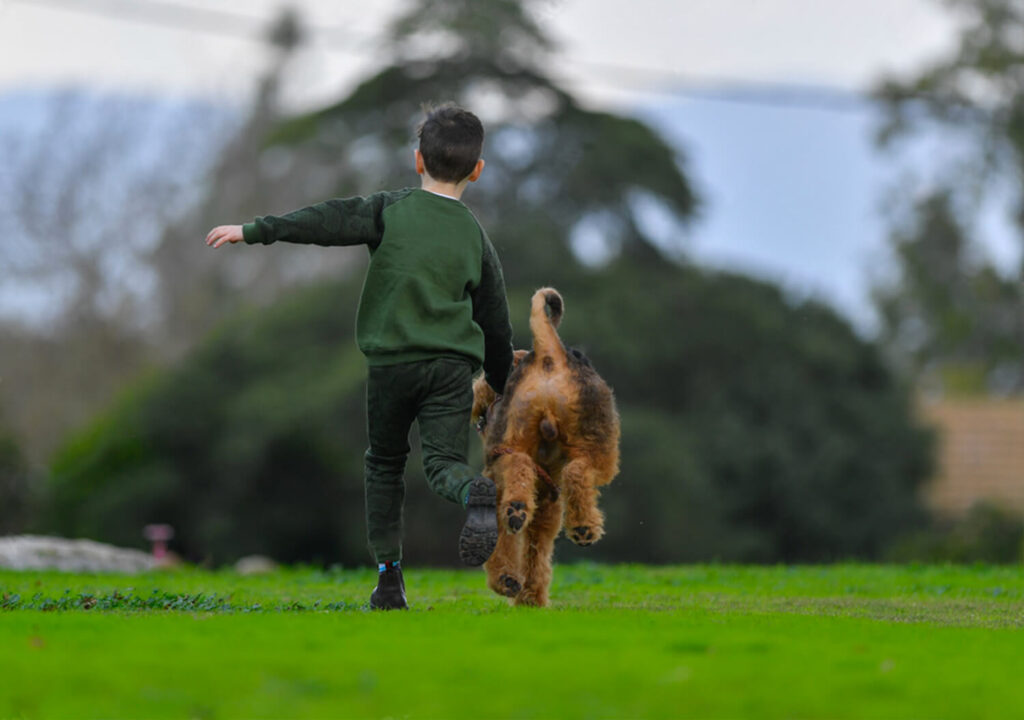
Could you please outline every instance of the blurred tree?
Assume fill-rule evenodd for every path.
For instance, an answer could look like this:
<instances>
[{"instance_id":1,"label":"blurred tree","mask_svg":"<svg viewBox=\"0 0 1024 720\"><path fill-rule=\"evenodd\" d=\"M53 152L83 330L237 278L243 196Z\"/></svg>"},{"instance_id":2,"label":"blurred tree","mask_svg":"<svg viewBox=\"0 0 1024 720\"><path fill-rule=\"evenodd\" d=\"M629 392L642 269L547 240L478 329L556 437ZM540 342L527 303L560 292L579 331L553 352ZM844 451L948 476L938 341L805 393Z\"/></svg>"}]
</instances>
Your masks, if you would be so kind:
<instances>
[{"instance_id":1,"label":"blurred tree","mask_svg":"<svg viewBox=\"0 0 1024 720\"><path fill-rule=\"evenodd\" d=\"M1024 388L1024 266L1002 272L985 259L977 241L970 236L974 215L988 193L1011 187L1019 233L1024 230L1024 65L1024 6L1017 0L950 0L947 4L965 20L956 50L910 80L887 79L876 91L888 114L878 137L883 148L902 138L935 131L936 125L959 140L967 139L967 153L951 154L945 171L923 200L905 191L902 204L910 208L893 232L891 242L899 265L898 278L880 287L876 295L885 342L898 360L931 391L1020 393Z\"/></svg>"},{"instance_id":2,"label":"blurred tree","mask_svg":"<svg viewBox=\"0 0 1024 720\"><path fill-rule=\"evenodd\" d=\"M261 316L252 311L235 316L174 369L145 378L124 393L119 402L68 443L54 459L49 505L39 525L43 531L97 538L123 545L142 545L142 526L154 522L168 522L176 528L175 548L193 560L224 560L259 552L286 561L337 560L339 538L350 560L353 547L362 548L362 489L359 483L338 483L338 477L351 479L360 467L365 443L363 399L363 361L352 341L352 313L338 309L355 307L358 285L317 287L288 299Z\"/></svg>"},{"instance_id":3,"label":"blurred tree","mask_svg":"<svg viewBox=\"0 0 1024 720\"><path fill-rule=\"evenodd\" d=\"M108 402L114 389L153 357L146 327L156 318L150 292L154 274L148 258L163 223L168 222L190 193L187 183L198 172L223 125L223 118L201 103L179 102L158 103L120 95L91 95L84 91L66 90L26 104L40 116L38 126L18 134L0 135L0 150L8 187L0 188L0 273L5 304L15 301L31 319L21 322L11 317L0 318L0 408L23 442L26 455L34 465L41 465L63 435Z\"/></svg>"},{"instance_id":4,"label":"blurred tree","mask_svg":"<svg viewBox=\"0 0 1024 720\"><path fill-rule=\"evenodd\" d=\"M296 271L302 257L280 258L276 252L253 256L229 269L212 261L209 253L198 252L208 226L219 219L206 201L211 195L231 207L248 197L264 136L281 118L278 95L288 63L302 39L302 25L294 11L284 9L267 31L270 58L249 117L240 129L235 109L202 101L173 101L67 90L31 100L41 119L37 127L18 134L0 135L0 157L5 158L5 176L0 176L0 268L6 299L21 294L35 321L0 318L0 356L6 381L0 387L0 401L32 464L42 464L64 435L108 402L117 388L148 365L171 363L239 303L238 287L253 283L265 299L303 274ZM260 186L271 197L281 188Z\"/></svg>"},{"instance_id":5,"label":"blurred tree","mask_svg":"<svg viewBox=\"0 0 1024 720\"><path fill-rule=\"evenodd\" d=\"M881 318L881 339L902 369L917 380L921 389L933 393L972 394L1019 389L1024 318L1018 284L1001 276L990 264L978 258L955 211L953 199L948 190L940 190L915 204L903 227L896 228L890 241L898 259L898 278L889 285L877 287L873 296Z\"/></svg>"},{"instance_id":6,"label":"blurred tree","mask_svg":"<svg viewBox=\"0 0 1024 720\"><path fill-rule=\"evenodd\" d=\"M0 426L0 536L17 533L25 529L30 524L34 497L27 463L16 439L12 434Z\"/></svg>"},{"instance_id":7,"label":"blurred tree","mask_svg":"<svg viewBox=\"0 0 1024 720\"><path fill-rule=\"evenodd\" d=\"M283 158L262 152L267 134L282 121L281 95L291 64L306 39L302 21L294 9L283 8L266 31L267 64L244 122L219 154L204 185L201 199L173 223L166 224L150 258L156 277L156 302L159 320L153 326L154 343L159 346L165 358L178 358L228 315L248 301L267 302L277 297L284 289L307 281L312 276L332 274L352 264L352 258L337 254L318 253L314 248L269 248L263 253L251 253L224 263L225 257L208 253L201 242L210 227L257 214L279 213L310 202L306 168L291 168Z\"/></svg>"}]
</instances>

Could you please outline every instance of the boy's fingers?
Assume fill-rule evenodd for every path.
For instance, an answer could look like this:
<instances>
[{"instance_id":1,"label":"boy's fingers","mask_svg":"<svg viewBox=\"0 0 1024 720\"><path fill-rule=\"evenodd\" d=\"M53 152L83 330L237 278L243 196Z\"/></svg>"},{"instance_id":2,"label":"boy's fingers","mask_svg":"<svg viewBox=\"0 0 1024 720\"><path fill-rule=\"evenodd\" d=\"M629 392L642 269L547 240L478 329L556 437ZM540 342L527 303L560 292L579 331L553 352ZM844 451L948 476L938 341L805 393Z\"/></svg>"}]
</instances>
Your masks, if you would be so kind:
<instances>
[{"instance_id":1,"label":"boy's fingers","mask_svg":"<svg viewBox=\"0 0 1024 720\"><path fill-rule=\"evenodd\" d=\"M225 229L222 227L218 227L213 229L207 237L207 244L215 248L223 244L226 239Z\"/></svg>"},{"instance_id":2,"label":"boy's fingers","mask_svg":"<svg viewBox=\"0 0 1024 720\"><path fill-rule=\"evenodd\" d=\"M242 240L241 233L236 231L233 226L218 226L209 232L206 238L206 245L217 248L228 242L238 242Z\"/></svg>"}]
</instances>

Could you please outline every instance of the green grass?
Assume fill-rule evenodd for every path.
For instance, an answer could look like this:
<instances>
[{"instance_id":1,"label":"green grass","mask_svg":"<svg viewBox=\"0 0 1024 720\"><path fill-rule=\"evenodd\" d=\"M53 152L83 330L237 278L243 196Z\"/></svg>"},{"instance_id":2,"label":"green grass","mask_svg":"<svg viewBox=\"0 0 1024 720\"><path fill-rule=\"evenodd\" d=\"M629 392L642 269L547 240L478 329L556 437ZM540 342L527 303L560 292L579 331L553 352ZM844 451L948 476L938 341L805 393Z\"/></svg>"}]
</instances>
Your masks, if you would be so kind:
<instances>
[{"instance_id":1,"label":"green grass","mask_svg":"<svg viewBox=\"0 0 1024 720\"><path fill-rule=\"evenodd\" d=\"M801 568L712 566L664 567L557 566L550 609L514 609L485 590L481 572L407 570L412 612L371 614L364 606L375 579L371 571L286 570L257 578L190 570L132 576L0 572L0 718L71 717L313 717L510 718L718 717L939 718L1012 717L1024 712L1024 571L1017 568L879 567L853 565Z\"/></svg>"}]
</instances>

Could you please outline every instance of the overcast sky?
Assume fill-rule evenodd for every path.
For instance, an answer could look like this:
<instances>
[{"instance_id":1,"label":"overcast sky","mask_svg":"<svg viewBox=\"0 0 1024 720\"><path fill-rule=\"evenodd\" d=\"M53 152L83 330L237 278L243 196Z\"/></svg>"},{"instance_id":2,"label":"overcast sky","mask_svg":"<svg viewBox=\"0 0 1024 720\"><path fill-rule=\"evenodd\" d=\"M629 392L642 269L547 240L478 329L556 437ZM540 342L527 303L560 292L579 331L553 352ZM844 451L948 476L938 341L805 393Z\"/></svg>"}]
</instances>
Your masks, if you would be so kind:
<instances>
[{"instance_id":1,"label":"overcast sky","mask_svg":"<svg viewBox=\"0 0 1024 720\"><path fill-rule=\"evenodd\" d=\"M668 83L672 73L691 81L739 80L821 84L850 89L864 88L885 69L907 70L950 45L953 21L936 0L546 0L536 0L540 17L563 46L552 69L597 103L626 103L636 94L625 89L649 90ZM253 41L255 23L235 22L212 15L200 16L194 26L182 28L166 5L185 6L255 18L273 18L283 1L277 0L0 0L0 88L79 83L153 92L206 93L236 101L245 97L266 59L259 43ZM378 64L374 39L403 3L399 0L299 0L295 2L310 25L318 29L298 63L291 101L303 106L330 99ZM635 74L615 68L651 69L666 74Z\"/></svg>"}]
</instances>

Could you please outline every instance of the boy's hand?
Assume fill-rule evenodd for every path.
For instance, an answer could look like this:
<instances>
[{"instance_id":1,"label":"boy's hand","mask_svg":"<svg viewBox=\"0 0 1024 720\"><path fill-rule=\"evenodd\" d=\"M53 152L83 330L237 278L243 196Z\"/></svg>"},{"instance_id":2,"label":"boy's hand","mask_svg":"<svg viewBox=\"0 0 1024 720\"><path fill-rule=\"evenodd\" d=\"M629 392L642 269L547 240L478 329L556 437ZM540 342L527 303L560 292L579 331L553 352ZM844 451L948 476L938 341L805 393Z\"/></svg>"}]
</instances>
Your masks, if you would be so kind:
<instances>
[{"instance_id":1,"label":"boy's hand","mask_svg":"<svg viewBox=\"0 0 1024 720\"><path fill-rule=\"evenodd\" d=\"M224 225L213 228L208 234L206 238L206 245L217 248L226 243L236 243L243 240L242 225Z\"/></svg>"}]
</instances>

